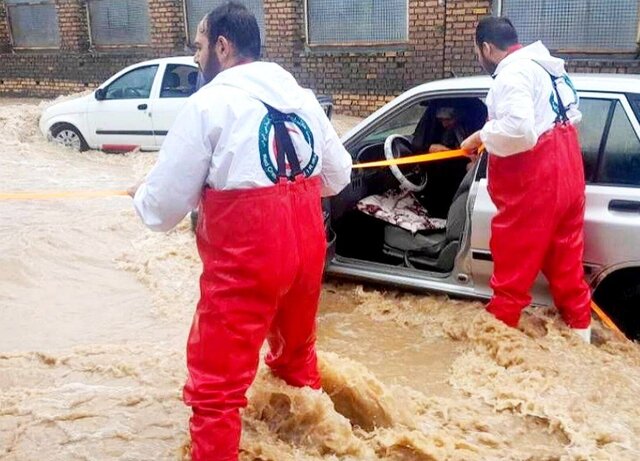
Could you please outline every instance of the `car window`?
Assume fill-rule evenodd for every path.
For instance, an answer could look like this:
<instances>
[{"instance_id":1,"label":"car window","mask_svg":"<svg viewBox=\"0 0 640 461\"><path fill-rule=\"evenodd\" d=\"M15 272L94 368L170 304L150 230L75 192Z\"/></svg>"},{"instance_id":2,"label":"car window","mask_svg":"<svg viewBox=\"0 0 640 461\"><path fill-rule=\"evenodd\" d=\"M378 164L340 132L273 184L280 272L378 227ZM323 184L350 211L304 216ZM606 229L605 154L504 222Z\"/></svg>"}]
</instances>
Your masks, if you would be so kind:
<instances>
[{"instance_id":1,"label":"car window","mask_svg":"<svg viewBox=\"0 0 640 461\"><path fill-rule=\"evenodd\" d=\"M161 98L180 98L187 97L194 93L196 89L198 75L198 71L196 67L188 65L168 64L166 68L163 76L160 95Z\"/></svg>"},{"instance_id":2,"label":"car window","mask_svg":"<svg viewBox=\"0 0 640 461\"><path fill-rule=\"evenodd\" d=\"M640 94L627 94L627 97L631 105L637 119L640 120Z\"/></svg>"},{"instance_id":3,"label":"car window","mask_svg":"<svg viewBox=\"0 0 640 461\"><path fill-rule=\"evenodd\" d=\"M378 142L382 142L389 136L393 134L398 134L408 136L413 134L423 114L425 113L426 107L419 103L417 103L407 108L406 108L378 127L366 137L363 144L368 144Z\"/></svg>"},{"instance_id":4,"label":"car window","mask_svg":"<svg viewBox=\"0 0 640 461\"><path fill-rule=\"evenodd\" d=\"M617 102L606 142L602 164L599 176L599 182L608 184L631 185L640 186L640 141L622 104Z\"/></svg>"},{"instance_id":5,"label":"car window","mask_svg":"<svg viewBox=\"0 0 640 461\"><path fill-rule=\"evenodd\" d=\"M149 98L154 79L159 66L155 65L137 68L120 77L109 85L106 89L105 99L144 99Z\"/></svg>"},{"instance_id":6,"label":"car window","mask_svg":"<svg viewBox=\"0 0 640 461\"><path fill-rule=\"evenodd\" d=\"M579 138L584 160L585 176L587 181L591 181L595 178L598 157L600 150L603 135L612 101L605 99L583 98L580 99L579 108L583 116L582 120L578 125Z\"/></svg>"}]
</instances>

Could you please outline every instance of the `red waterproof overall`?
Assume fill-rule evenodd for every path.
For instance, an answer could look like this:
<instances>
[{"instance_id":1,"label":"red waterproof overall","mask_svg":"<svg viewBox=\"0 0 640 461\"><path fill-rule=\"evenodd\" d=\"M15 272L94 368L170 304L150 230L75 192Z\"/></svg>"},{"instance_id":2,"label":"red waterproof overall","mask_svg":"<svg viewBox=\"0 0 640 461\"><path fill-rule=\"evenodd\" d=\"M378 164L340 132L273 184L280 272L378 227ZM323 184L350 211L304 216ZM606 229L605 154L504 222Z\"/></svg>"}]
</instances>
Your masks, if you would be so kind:
<instances>
[{"instance_id":1,"label":"red waterproof overall","mask_svg":"<svg viewBox=\"0 0 640 461\"><path fill-rule=\"evenodd\" d=\"M584 279L582 262L584 245L585 182L581 152L575 127L568 122L558 122L553 129L543 134L532 150L507 157L489 156L488 186L490 195L498 211L492 221L490 246L494 262L494 269L491 284L494 294L486 309L509 326L517 326L521 312L531 301L530 290L540 270L548 279L555 304L567 325L573 328L587 328L590 323L590 290Z\"/></svg>"},{"instance_id":2,"label":"red waterproof overall","mask_svg":"<svg viewBox=\"0 0 640 461\"><path fill-rule=\"evenodd\" d=\"M271 349L265 361L275 374L292 386L321 388L315 349L316 318L326 247L321 205L321 185L318 176L308 179L299 174L299 165L294 168L293 181L287 179L284 167L284 150L278 142L279 183L271 187L246 190L220 191L207 189L202 197L200 219L197 230L197 245L204 266L200 281L201 293L187 345L188 380L184 389L184 400L193 410L190 425L192 445L192 460L197 461L237 461L241 431L240 409L247 404L245 393L254 379L258 365L260 349L266 338ZM286 152L290 164L293 160Z\"/></svg>"}]
</instances>

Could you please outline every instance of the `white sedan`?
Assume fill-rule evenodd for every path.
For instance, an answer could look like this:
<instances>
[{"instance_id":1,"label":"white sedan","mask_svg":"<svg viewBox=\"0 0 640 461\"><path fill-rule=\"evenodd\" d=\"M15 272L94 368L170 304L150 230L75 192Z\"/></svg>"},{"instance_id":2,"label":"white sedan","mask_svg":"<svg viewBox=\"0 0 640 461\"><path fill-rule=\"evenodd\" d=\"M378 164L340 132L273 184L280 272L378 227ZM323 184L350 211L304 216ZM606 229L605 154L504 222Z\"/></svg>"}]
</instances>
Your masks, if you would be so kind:
<instances>
[{"instance_id":1,"label":"white sedan","mask_svg":"<svg viewBox=\"0 0 640 461\"><path fill-rule=\"evenodd\" d=\"M158 150L177 114L186 100L196 89L198 69L191 56L163 58L142 62L128 67L117 73L105 82L93 93L82 97L52 105L43 111L39 123L42 134L56 142L80 151L91 148L112 151L129 151L136 148L143 150Z\"/></svg>"},{"instance_id":2,"label":"white sedan","mask_svg":"<svg viewBox=\"0 0 640 461\"><path fill-rule=\"evenodd\" d=\"M484 299L491 297L490 281L494 261L490 250L490 222L496 211L487 191L487 158L486 154L467 171L466 159L404 166L394 171L388 168L354 169L351 184L336 197L324 202L329 241L328 273L357 279ZM583 118L578 126L587 182L586 201L584 266L586 279L593 289L595 300L631 338L640 340L640 75L585 75L573 76ZM356 164L427 152L430 146L445 140L445 127L438 114L443 111L455 115L461 139L483 126L488 115L484 100L491 84L490 77L468 77L430 82L407 91L371 115L343 137L342 141ZM539 277L532 288L535 304L547 305L552 302L546 279ZM412 192L399 191L400 184Z\"/></svg>"}]
</instances>

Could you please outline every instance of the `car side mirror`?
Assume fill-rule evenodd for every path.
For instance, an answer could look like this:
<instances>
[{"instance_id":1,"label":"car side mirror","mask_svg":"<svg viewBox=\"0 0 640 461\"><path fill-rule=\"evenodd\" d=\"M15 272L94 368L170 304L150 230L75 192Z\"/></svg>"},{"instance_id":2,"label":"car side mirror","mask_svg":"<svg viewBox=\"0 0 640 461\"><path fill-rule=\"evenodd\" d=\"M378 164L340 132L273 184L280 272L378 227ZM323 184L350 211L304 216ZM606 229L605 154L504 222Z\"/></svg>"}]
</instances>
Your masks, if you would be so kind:
<instances>
[{"instance_id":1,"label":"car side mirror","mask_svg":"<svg viewBox=\"0 0 640 461\"><path fill-rule=\"evenodd\" d=\"M95 91L95 99L99 101L101 101L105 99L106 97L106 91L103 89L100 88Z\"/></svg>"}]
</instances>

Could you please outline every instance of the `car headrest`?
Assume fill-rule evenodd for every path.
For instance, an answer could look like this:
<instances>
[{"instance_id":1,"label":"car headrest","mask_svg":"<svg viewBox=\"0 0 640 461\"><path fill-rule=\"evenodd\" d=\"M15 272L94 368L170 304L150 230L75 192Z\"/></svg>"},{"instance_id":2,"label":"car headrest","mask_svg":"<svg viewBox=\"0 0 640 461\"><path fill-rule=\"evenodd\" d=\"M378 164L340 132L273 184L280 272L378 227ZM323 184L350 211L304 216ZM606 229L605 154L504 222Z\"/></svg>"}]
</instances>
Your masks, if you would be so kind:
<instances>
[{"instance_id":1,"label":"car headrest","mask_svg":"<svg viewBox=\"0 0 640 461\"><path fill-rule=\"evenodd\" d=\"M180 84L180 79L178 75L172 72L173 73L166 74L164 78L164 83L163 87L166 88L175 88L179 86Z\"/></svg>"},{"instance_id":2,"label":"car headrest","mask_svg":"<svg viewBox=\"0 0 640 461\"><path fill-rule=\"evenodd\" d=\"M188 84L193 87L195 87L197 83L197 78L198 74L197 71L194 71L189 73L187 78L188 80Z\"/></svg>"}]
</instances>

